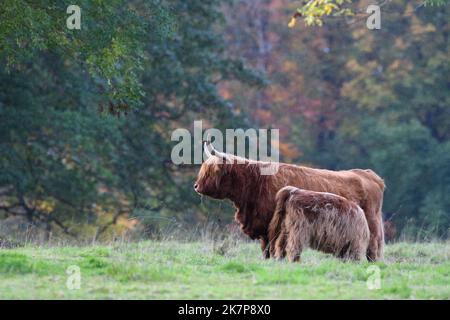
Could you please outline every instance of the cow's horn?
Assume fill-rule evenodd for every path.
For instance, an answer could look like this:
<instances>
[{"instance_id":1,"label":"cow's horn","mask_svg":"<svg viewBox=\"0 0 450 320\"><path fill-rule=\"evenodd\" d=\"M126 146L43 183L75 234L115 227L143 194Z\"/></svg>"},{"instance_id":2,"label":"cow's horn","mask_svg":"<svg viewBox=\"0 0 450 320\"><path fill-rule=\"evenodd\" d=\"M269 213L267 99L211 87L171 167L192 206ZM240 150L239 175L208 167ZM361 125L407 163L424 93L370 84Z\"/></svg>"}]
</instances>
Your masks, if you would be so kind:
<instances>
[{"instance_id":1,"label":"cow's horn","mask_svg":"<svg viewBox=\"0 0 450 320\"><path fill-rule=\"evenodd\" d=\"M214 148L213 147L211 143L211 138L209 134L208 133L207 139L208 140L204 141L204 148L205 154L206 154L208 158L215 154L216 153ZM210 145L212 149L210 151Z\"/></svg>"},{"instance_id":2,"label":"cow's horn","mask_svg":"<svg viewBox=\"0 0 450 320\"><path fill-rule=\"evenodd\" d=\"M216 150L212 144L211 142L210 144L211 150L211 154L221 158L225 164L225 162L226 162L228 158L226 153L220 152Z\"/></svg>"},{"instance_id":3,"label":"cow's horn","mask_svg":"<svg viewBox=\"0 0 450 320\"><path fill-rule=\"evenodd\" d=\"M225 162L227 158L227 157L225 153L220 152L216 150L212 144L210 135L209 134L206 141L204 141L204 146L205 154L207 155L208 159L209 157L215 155L213 156L221 157Z\"/></svg>"},{"instance_id":4,"label":"cow's horn","mask_svg":"<svg viewBox=\"0 0 450 320\"><path fill-rule=\"evenodd\" d=\"M213 155L210 151L208 147L209 146L211 142L209 141L204 141L204 151L207 156L207 158L211 157Z\"/></svg>"}]
</instances>

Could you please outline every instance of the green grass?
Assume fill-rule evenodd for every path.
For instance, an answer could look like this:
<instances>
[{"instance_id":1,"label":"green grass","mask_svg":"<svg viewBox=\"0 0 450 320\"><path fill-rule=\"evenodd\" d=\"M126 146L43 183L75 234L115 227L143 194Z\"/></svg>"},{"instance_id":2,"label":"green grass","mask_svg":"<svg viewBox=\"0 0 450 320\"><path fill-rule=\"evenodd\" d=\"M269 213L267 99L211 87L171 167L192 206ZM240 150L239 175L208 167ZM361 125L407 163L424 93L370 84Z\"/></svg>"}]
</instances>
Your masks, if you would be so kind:
<instances>
[{"instance_id":1,"label":"green grass","mask_svg":"<svg viewBox=\"0 0 450 320\"><path fill-rule=\"evenodd\" d=\"M182 243L166 241L84 247L29 247L0 251L0 299L178 299L450 299L450 243L400 243L386 246L385 260L374 264L343 262L330 256L309 250L304 252L301 263L292 264L284 262L262 260L258 243L241 243L228 249L225 256L218 254L211 242ZM69 290L66 285L68 275L65 270L74 264L81 269L81 289ZM366 282L371 273L366 270L371 264L379 267L381 278L381 289L369 290Z\"/></svg>"}]
</instances>

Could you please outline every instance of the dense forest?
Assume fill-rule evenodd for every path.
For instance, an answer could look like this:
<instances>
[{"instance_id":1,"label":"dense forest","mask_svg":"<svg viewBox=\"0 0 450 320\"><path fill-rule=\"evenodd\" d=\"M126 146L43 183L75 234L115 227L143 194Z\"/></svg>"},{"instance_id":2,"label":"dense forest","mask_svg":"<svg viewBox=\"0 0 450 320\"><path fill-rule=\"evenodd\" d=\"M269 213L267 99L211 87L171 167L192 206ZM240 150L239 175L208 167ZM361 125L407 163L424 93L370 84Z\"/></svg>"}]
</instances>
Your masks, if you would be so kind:
<instances>
[{"instance_id":1,"label":"dense forest","mask_svg":"<svg viewBox=\"0 0 450 320\"><path fill-rule=\"evenodd\" d=\"M342 1L349 15L336 6L328 8L319 23L311 23L301 1L269 0L200 1L196 0L78 0L77 4L81 9L81 30L66 27L68 2L47 0L3 0L0 14L0 236L16 236L32 230L45 239L55 237L109 239L126 231L152 236L174 226L190 226L215 220L223 225L232 221L234 212L229 204L200 198L192 188L199 165L173 165L170 156L174 143L170 134L177 128L192 129L194 120L202 120L204 128L280 128L280 161L330 169L371 168L384 178L387 186L383 210L401 233L420 238L449 237L450 219L450 5L444 1L383 1L380 30L369 30L366 26L366 7L375 1Z\"/></svg>"}]
</instances>

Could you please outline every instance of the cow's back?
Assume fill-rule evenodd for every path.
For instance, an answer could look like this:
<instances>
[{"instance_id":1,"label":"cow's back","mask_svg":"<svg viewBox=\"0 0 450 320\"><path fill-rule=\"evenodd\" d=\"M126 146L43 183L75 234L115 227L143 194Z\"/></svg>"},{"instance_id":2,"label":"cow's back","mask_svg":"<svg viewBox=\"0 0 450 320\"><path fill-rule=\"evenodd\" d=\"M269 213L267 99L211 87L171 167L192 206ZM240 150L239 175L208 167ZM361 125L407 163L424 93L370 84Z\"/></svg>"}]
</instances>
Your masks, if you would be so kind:
<instances>
[{"instance_id":1,"label":"cow's back","mask_svg":"<svg viewBox=\"0 0 450 320\"><path fill-rule=\"evenodd\" d=\"M323 169L318 169L292 165L281 165L277 174L273 176L274 182L273 186L275 190L271 192L275 193L284 186L291 185L302 189L320 192L327 192L339 195L358 204L363 210L373 202L382 203L384 188L383 180L371 170L356 169L348 170L334 171Z\"/></svg>"}]
</instances>

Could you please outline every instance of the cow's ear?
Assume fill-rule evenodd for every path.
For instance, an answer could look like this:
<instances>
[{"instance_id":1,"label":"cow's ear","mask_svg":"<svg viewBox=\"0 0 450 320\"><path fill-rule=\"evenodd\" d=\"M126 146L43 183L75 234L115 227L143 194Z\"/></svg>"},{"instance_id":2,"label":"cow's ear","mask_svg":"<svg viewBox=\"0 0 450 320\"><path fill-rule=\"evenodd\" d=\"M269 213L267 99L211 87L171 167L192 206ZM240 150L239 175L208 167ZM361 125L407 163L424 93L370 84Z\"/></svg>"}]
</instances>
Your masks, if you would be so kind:
<instances>
[{"instance_id":1,"label":"cow's ear","mask_svg":"<svg viewBox=\"0 0 450 320\"><path fill-rule=\"evenodd\" d=\"M228 175L231 171L231 168L230 159L225 156L222 156L220 159L222 160L222 164L224 164L221 166L222 172L222 176Z\"/></svg>"},{"instance_id":2,"label":"cow's ear","mask_svg":"<svg viewBox=\"0 0 450 320\"><path fill-rule=\"evenodd\" d=\"M222 168L220 168L220 166L216 164L214 164L212 168L214 174L219 175L220 175L220 174L222 170Z\"/></svg>"}]
</instances>

